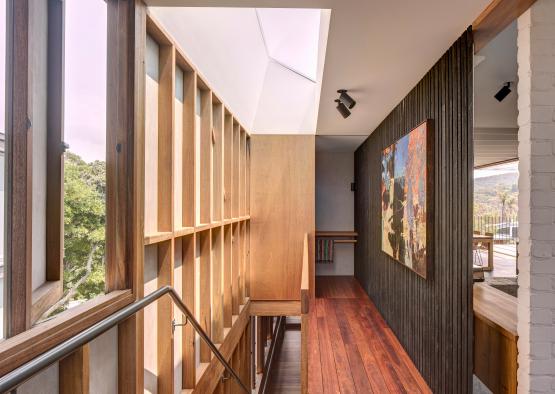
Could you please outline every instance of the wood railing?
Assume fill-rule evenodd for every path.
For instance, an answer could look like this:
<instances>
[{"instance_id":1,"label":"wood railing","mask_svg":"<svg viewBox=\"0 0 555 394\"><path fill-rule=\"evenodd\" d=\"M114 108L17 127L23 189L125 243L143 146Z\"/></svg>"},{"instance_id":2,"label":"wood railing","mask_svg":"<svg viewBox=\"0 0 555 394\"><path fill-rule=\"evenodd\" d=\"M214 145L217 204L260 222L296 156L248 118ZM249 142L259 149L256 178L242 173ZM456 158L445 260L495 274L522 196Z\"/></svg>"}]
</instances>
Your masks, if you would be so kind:
<instances>
[{"instance_id":1,"label":"wood railing","mask_svg":"<svg viewBox=\"0 0 555 394\"><path fill-rule=\"evenodd\" d=\"M308 393L308 328L309 316L310 294L310 288L309 267L310 263L309 258L309 248L308 235L306 232L304 236L303 247L302 269L301 284L301 296L300 294L301 302L301 393Z\"/></svg>"}]
</instances>

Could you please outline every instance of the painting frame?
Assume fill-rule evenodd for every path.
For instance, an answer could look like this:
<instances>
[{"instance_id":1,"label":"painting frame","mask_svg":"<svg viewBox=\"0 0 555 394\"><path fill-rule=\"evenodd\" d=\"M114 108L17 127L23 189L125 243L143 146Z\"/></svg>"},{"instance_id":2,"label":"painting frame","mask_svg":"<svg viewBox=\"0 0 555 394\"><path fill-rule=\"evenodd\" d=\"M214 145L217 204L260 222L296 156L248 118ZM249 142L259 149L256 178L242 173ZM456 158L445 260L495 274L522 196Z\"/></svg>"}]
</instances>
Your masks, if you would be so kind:
<instances>
[{"instance_id":1,"label":"painting frame","mask_svg":"<svg viewBox=\"0 0 555 394\"><path fill-rule=\"evenodd\" d=\"M432 119L425 119L381 150L380 198L381 230L380 242L382 252L389 257L423 278L428 280L431 275L433 256L434 222L434 179L435 175L434 158L434 123ZM426 212L421 212L423 207Z\"/></svg>"}]
</instances>

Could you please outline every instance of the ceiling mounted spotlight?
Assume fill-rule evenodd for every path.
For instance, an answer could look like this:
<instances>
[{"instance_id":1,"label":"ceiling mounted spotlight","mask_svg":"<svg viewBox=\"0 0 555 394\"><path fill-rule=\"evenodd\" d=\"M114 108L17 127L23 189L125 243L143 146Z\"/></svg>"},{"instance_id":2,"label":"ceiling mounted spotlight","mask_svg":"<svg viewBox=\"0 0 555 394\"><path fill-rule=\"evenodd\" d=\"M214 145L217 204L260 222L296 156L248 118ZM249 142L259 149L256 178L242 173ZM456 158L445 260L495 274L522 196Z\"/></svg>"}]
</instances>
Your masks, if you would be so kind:
<instances>
[{"instance_id":1,"label":"ceiling mounted spotlight","mask_svg":"<svg viewBox=\"0 0 555 394\"><path fill-rule=\"evenodd\" d=\"M350 116L351 112L339 99L335 99L337 100L333 100L337 103L337 109L343 117L344 118L346 118Z\"/></svg>"},{"instance_id":2,"label":"ceiling mounted spotlight","mask_svg":"<svg viewBox=\"0 0 555 394\"><path fill-rule=\"evenodd\" d=\"M511 82L506 82L502 88L494 95L495 99L496 99L500 102L501 102L511 93L511 89L510 88Z\"/></svg>"},{"instance_id":3,"label":"ceiling mounted spotlight","mask_svg":"<svg viewBox=\"0 0 555 394\"><path fill-rule=\"evenodd\" d=\"M348 94L346 89L341 89L337 91L340 95L339 99L348 109L352 109L356 104L356 101L349 95Z\"/></svg>"}]
</instances>

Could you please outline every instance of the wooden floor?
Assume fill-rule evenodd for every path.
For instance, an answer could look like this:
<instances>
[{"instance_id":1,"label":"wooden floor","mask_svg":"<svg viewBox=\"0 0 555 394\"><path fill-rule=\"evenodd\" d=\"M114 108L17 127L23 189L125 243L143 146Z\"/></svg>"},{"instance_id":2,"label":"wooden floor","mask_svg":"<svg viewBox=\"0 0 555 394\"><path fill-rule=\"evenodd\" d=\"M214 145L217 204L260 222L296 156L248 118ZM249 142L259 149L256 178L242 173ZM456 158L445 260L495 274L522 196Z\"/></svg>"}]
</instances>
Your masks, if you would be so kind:
<instances>
[{"instance_id":1,"label":"wooden floor","mask_svg":"<svg viewBox=\"0 0 555 394\"><path fill-rule=\"evenodd\" d=\"M309 393L431 393L427 385L391 330L361 287L353 277L316 277L316 298L311 306L308 349L309 357Z\"/></svg>"},{"instance_id":2,"label":"wooden floor","mask_svg":"<svg viewBox=\"0 0 555 394\"><path fill-rule=\"evenodd\" d=\"M299 327L286 329L284 334L283 341L276 359L272 374L270 378L267 392L273 394L288 394L301 392L301 380L300 376L301 364L300 360L301 346L301 342L300 319L287 317L288 326L294 324Z\"/></svg>"}]
</instances>

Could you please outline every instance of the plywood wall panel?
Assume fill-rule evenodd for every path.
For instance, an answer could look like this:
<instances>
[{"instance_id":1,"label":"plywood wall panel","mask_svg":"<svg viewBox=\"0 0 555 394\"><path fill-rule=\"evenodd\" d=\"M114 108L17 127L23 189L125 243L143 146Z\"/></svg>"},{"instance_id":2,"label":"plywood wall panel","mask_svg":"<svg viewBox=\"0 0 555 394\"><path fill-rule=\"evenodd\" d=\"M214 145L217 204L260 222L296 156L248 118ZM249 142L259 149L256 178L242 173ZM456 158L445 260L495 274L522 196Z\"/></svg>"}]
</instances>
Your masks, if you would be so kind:
<instances>
[{"instance_id":1,"label":"plywood wall panel","mask_svg":"<svg viewBox=\"0 0 555 394\"><path fill-rule=\"evenodd\" d=\"M355 153L355 176L357 187L355 198L355 228L359 235L355 253L355 275L368 293L434 392L464 393L472 391L472 267L471 263L472 201L472 35L468 31L460 38L377 128ZM432 174L435 189L433 226L435 230L432 245L433 262L428 279L423 279L381 251L381 151L426 119L432 119L434 124L434 151L435 167Z\"/></svg>"},{"instance_id":2,"label":"plywood wall panel","mask_svg":"<svg viewBox=\"0 0 555 394\"><path fill-rule=\"evenodd\" d=\"M310 242L313 247L315 226L315 137L294 135L251 135L251 195L250 202L251 206L250 243L251 256L250 263L250 295L252 300L299 300L302 261L303 239L305 233L309 233ZM310 270L313 279L314 269L313 264ZM312 248L310 262L314 261Z\"/></svg>"}]
</instances>

